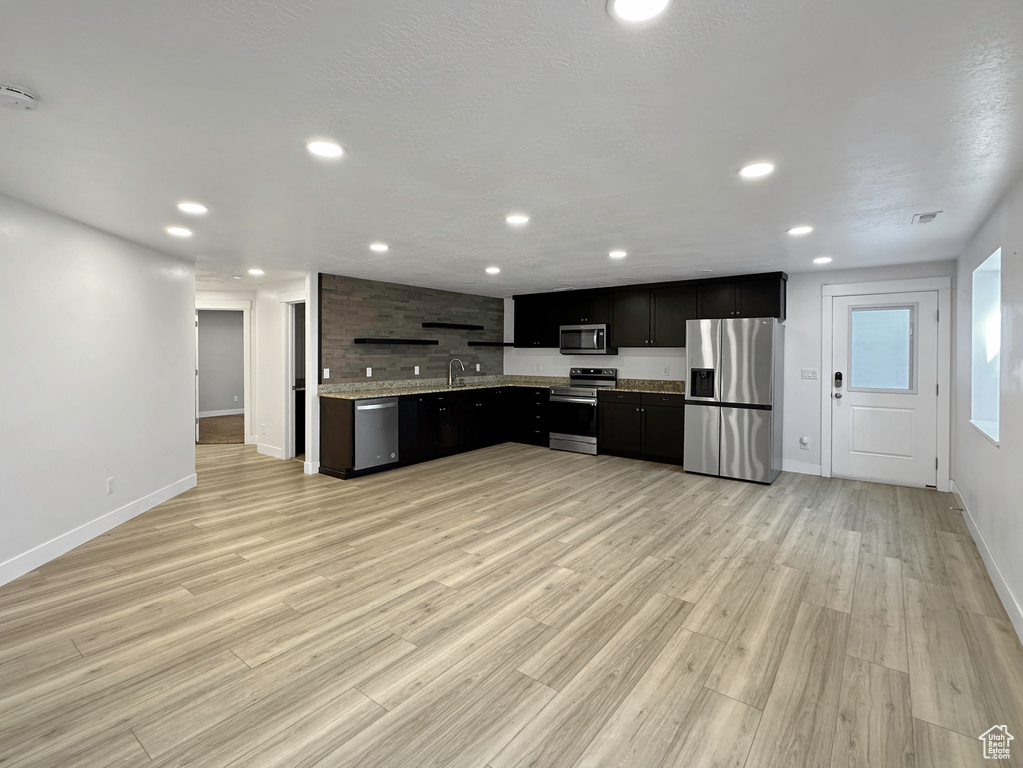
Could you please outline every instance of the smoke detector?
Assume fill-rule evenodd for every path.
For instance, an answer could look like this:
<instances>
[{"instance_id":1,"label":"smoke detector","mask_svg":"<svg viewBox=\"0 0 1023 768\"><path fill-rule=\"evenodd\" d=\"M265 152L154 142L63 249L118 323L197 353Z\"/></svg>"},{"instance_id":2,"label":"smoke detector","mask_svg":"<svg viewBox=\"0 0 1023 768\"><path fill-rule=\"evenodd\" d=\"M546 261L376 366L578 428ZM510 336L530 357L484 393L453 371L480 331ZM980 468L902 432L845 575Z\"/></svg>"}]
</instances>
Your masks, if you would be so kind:
<instances>
[{"instance_id":1,"label":"smoke detector","mask_svg":"<svg viewBox=\"0 0 1023 768\"><path fill-rule=\"evenodd\" d=\"M940 214L944 211L937 211L935 212L921 213L913 216L912 224L925 224L933 222L939 214Z\"/></svg>"},{"instance_id":2,"label":"smoke detector","mask_svg":"<svg viewBox=\"0 0 1023 768\"><path fill-rule=\"evenodd\" d=\"M20 86L8 84L0 84L0 106L10 109L25 110L32 110L36 108L38 101L37 96L27 89Z\"/></svg>"}]
</instances>

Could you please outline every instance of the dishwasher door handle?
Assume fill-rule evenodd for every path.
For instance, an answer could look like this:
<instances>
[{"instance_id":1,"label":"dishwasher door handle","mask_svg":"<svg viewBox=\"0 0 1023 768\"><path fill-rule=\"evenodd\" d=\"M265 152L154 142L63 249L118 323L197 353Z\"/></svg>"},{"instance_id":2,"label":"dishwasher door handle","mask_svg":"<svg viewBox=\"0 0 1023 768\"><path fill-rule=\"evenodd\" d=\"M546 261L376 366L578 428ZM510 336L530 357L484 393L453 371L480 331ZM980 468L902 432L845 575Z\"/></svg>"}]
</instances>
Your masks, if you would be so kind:
<instances>
[{"instance_id":1,"label":"dishwasher door handle","mask_svg":"<svg viewBox=\"0 0 1023 768\"><path fill-rule=\"evenodd\" d=\"M385 403L365 405L356 405L356 410L364 411L368 410L396 408L398 403L394 402L395 403Z\"/></svg>"}]
</instances>

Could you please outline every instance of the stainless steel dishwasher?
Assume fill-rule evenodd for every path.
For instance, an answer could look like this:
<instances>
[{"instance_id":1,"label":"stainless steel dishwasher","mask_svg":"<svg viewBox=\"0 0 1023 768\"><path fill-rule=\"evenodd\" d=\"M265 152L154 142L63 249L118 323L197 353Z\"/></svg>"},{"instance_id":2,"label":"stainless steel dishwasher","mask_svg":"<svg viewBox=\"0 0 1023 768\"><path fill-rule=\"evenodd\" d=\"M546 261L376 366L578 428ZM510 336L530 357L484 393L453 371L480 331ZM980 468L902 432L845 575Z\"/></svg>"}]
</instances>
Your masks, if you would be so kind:
<instances>
[{"instance_id":1,"label":"stainless steel dishwasher","mask_svg":"<svg viewBox=\"0 0 1023 768\"><path fill-rule=\"evenodd\" d=\"M398 397L357 400L355 407L355 455L354 470L360 470L398 462Z\"/></svg>"}]
</instances>

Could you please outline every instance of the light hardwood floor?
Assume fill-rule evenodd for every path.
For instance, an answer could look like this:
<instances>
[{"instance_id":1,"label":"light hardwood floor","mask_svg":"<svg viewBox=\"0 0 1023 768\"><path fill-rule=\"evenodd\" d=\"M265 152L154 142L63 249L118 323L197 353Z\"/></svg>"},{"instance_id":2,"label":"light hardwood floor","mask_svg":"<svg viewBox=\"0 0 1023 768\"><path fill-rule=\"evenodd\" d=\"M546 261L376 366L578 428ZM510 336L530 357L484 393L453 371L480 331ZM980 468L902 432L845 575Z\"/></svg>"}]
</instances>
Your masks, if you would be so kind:
<instances>
[{"instance_id":1,"label":"light hardwood floor","mask_svg":"<svg viewBox=\"0 0 1023 768\"><path fill-rule=\"evenodd\" d=\"M784 473L771 488L686 474L676 467L509 444L351 481L301 475L301 465L258 456L250 446L197 446L199 486L0 589L0 766L339 766L620 767L875 768L985 765L978 735L1003 722L1017 738L1015 766L1023 754L1023 652L950 495Z\"/></svg>"}]
</instances>

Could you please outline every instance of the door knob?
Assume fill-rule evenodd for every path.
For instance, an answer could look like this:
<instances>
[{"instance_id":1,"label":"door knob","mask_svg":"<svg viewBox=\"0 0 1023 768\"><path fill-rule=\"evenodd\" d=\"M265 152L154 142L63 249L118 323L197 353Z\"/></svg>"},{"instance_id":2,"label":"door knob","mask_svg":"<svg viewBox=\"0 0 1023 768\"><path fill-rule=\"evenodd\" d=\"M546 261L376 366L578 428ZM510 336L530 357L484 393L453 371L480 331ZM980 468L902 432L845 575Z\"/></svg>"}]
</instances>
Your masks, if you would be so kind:
<instances>
[{"instance_id":1,"label":"door knob","mask_svg":"<svg viewBox=\"0 0 1023 768\"><path fill-rule=\"evenodd\" d=\"M844 395L840 392L836 393L835 392L834 397L837 399L841 399L843 396Z\"/></svg>"}]
</instances>

